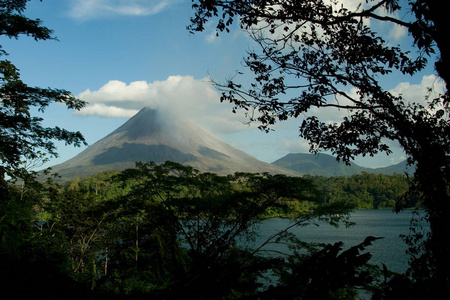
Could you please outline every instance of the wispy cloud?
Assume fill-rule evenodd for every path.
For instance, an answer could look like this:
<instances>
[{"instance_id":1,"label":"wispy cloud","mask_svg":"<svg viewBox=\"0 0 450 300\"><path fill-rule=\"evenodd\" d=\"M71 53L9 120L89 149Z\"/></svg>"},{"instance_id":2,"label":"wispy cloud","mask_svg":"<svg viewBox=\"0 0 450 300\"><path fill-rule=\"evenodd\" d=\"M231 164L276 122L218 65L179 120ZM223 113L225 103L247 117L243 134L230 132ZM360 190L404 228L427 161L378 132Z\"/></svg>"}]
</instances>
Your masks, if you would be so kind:
<instances>
[{"instance_id":1,"label":"wispy cloud","mask_svg":"<svg viewBox=\"0 0 450 300\"><path fill-rule=\"evenodd\" d=\"M209 34L206 35L205 39L208 43L212 43L216 42L219 38L217 35L217 30L211 30Z\"/></svg>"},{"instance_id":2,"label":"wispy cloud","mask_svg":"<svg viewBox=\"0 0 450 300\"><path fill-rule=\"evenodd\" d=\"M70 17L78 19L94 19L99 17L118 16L146 16L156 14L160 12L172 4L180 0L71 0L68 14Z\"/></svg>"}]
</instances>

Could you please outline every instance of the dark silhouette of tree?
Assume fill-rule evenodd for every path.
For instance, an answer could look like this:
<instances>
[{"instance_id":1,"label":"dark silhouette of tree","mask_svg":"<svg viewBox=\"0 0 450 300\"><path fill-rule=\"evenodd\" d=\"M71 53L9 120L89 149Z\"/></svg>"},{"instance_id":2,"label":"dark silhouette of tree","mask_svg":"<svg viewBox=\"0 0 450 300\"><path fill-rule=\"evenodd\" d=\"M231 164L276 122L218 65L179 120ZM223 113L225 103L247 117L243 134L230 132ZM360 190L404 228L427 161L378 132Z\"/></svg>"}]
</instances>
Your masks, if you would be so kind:
<instances>
[{"instance_id":1,"label":"dark silhouette of tree","mask_svg":"<svg viewBox=\"0 0 450 300\"><path fill-rule=\"evenodd\" d=\"M429 94L424 105L412 102L383 88L381 80L394 72L406 76L412 76L423 70L430 59L435 59L435 70L447 87L449 80L449 57L445 8L441 2L429 0L413 0L409 1L385 0L362 1L361 6L353 10L346 9L339 1L310 0L306 1L274 0L193 0L194 15L188 28L192 32L205 30L205 23L211 19L216 19L218 32L227 31L238 16L241 28L248 31L259 46L258 50L250 51L243 62L254 74L254 81L247 86L240 84L236 77L223 83L214 83L223 91L221 101L230 102L235 105L234 109L246 109L250 120L260 122L260 128L267 131L277 122L293 118L303 118L300 128L300 136L308 140L312 151L329 150L345 163L359 155L374 155L380 152L391 153L387 140L397 141L405 152L410 163L416 164L415 183L411 190L422 197L428 214L431 232L425 244L425 253L418 254L413 272L415 279L419 282L433 278L441 288L448 289L450 281L450 246L446 242L450 237L447 215L450 210L449 178L450 134L448 102L448 90L435 97ZM414 53L399 46L392 46L367 24L375 20L406 28L414 40L413 45ZM349 112L342 119L332 123L319 119L312 110L334 108ZM402 209L406 203L399 201L396 209ZM357 92L353 94L346 91L353 87ZM393 14L397 12L404 18L397 18Z\"/></svg>"},{"instance_id":2,"label":"dark silhouette of tree","mask_svg":"<svg viewBox=\"0 0 450 300\"><path fill-rule=\"evenodd\" d=\"M41 117L32 116L31 109L35 108L42 113L50 103L63 103L70 109L80 110L86 103L76 98L69 92L61 89L30 87L20 79L20 72L11 61L5 59L7 52L0 46L0 174L2 178L6 175L13 178L17 177L22 178L28 174L27 170L21 166L24 160L33 160L39 158L43 152L57 157L56 149L53 140L57 140L78 146L85 142L80 132L73 132L57 127L43 127ZM43 25L40 19L30 19L23 15L28 0L9 0L0 2L0 35L16 39L23 35L32 37L37 41L42 40L55 39L52 35L52 31Z\"/></svg>"},{"instance_id":3,"label":"dark silhouette of tree","mask_svg":"<svg viewBox=\"0 0 450 300\"><path fill-rule=\"evenodd\" d=\"M31 164L37 163L47 155L57 156L54 140L64 141L77 146L85 142L80 132L73 132L57 127L47 127L43 126L41 117L33 116L33 109L42 112L52 103L63 103L70 109L81 109L85 103L75 98L70 92L61 89L30 87L20 79L20 72L13 63L5 58L9 54L0 46L0 263L1 267L0 280L3 293L12 299L48 298L59 299L78 299L87 297L86 286L73 278L65 254L51 239L45 240L36 230L36 221L34 208L43 202L43 185L36 180L36 172L28 170ZM39 19L30 19L23 15L28 0L0 0L0 37L17 39L22 36L29 36L37 41L42 40L55 39L51 30L45 27ZM9 180L20 180L21 186L15 184Z\"/></svg>"}]
</instances>

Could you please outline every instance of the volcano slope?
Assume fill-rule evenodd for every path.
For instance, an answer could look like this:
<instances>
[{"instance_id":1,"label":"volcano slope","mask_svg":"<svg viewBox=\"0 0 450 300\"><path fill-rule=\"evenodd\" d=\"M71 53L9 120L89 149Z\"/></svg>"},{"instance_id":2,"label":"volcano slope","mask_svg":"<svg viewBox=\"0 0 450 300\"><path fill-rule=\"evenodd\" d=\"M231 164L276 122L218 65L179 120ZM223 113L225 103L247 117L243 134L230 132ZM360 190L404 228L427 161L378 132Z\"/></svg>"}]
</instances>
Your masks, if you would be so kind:
<instances>
[{"instance_id":1,"label":"volcano slope","mask_svg":"<svg viewBox=\"0 0 450 300\"><path fill-rule=\"evenodd\" d=\"M167 161L171 161L194 167L202 172L211 172L221 175L232 174L236 172L282 174L299 177L300 173L260 161L248 154L233 147L217 138L193 122L172 117L149 108L144 108L121 126L105 137L91 145L78 155L61 164L52 167L52 171L60 176L62 180L68 180L78 177L83 177L110 170L121 170L134 167L136 161L161 163Z\"/></svg>"}]
</instances>

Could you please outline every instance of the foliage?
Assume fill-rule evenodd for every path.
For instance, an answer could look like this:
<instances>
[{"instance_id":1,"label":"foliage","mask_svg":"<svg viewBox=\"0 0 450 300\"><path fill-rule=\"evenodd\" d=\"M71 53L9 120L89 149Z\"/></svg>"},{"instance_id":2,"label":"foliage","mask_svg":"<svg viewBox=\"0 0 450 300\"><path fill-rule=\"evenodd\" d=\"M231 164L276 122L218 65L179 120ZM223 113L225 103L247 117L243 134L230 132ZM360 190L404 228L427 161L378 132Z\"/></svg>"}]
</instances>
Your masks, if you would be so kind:
<instances>
[{"instance_id":1,"label":"foliage","mask_svg":"<svg viewBox=\"0 0 450 300\"><path fill-rule=\"evenodd\" d=\"M280 299L309 298L319 292L329 299L348 299L355 296L358 288L372 288L370 283L375 275L365 269L370 256L366 251L368 241L344 251L342 243L325 246L300 241L289 232L291 228L323 220L335 225L345 222L351 207L339 202L324 200L320 185L316 187L312 184L326 178L293 178L280 175L238 173L227 176L203 173L176 163L168 162L161 165L150 163L138 163L135 169L102 173L86 178L79 178L60 186L43 184L24 193L19 186L8 185L1 212L15 219L0 223L1 228L4 277L41 273L39 289L34 283L22 280L26 288L16 299L25 299L33 288L36 296L50 285L65 286L64 291L50 287L56 298L63 298L59 294L70 293L75 297L135 299L139 297L152 297L166 299L188 295L193 299L230 298ZM259 231L259 223L272 215L292 218L291 226L256 244ZM361 181L360 187L369 184L372 175L365 174L359 178L355 175L354 182ZM374 175L387 185L389 177ZM284 245L281 249L273 248L274 244ZM270 277L271 286L263 284Z\"/></svg>"},{"instance_id":2,"label":"foliage","mask_svg":"<svg viewBox=\"0 0 450 300\"><path fill-rule=\"evenodd\" d=\"M435 59L436 70L447 86L449 81L450 59L448 45L445 41L447 33L445 8L438 1L426 0L397 1L393 0L379 0L365 1L353 11L341 6L339 1L297 1L193 0L194 15L188 28L192 31L203 31L205 23L212 19L217 20L217 31L227 30L237 17L242 28L246 29L260 48L250 51L244 61L245 66L254 74L254 80L248 87L236 82L236 77L224 83L216 83L216 87L223 90L221 100L235 104L234 110L241 108L248 111L249 121L259 121L261 129L268 131L275 122L304 117L300 127L300 136L310 141L311 151L329 150L346 163L358 155L374 155L380 152L391 153L387 141L392 140L398 142L406 154L410 163L416 165L415 180L410 195L420 196L429 216L431 233L424 245L426 249L421 260L427 263L421 265L421 277L435 279L437 285L448 291L450 279L450 247L443 244L450 238L450 230L447 225L447 213L450 209L449 179L450 137L448 90L433 98L431 92L424 100L425 106L383 89L381 82L393 73L405 76L412 76L423 70L429 58ZM371 29L369 21L379 21L403 27L410 33L414 40L415 54L408 49L392 45ZM347 111L347 116L333 122L319 119L314 111L332 108ZM394 17L396 12L403 16L408 11L411 17L406 19ZM404 208L399 201L397 209ZM346 91L352 89L357 92L353 93Z\"/></svg>"},{"instance_id":3,"label":"foliage","mask_svg":"<svg viewBox=\"0 0 450 300\"><path fill-rule=\"evenodd\" d=\"M323 198L322 188L330 185L329 179L321 177L298 178L279 175L238 173L226 176L199 172L193 168L170 162L159 165L152 163L138 163L135 169L102 173L86 178L77 178L60 186L43 184L24 193L20 191L20 186L8 185L7 205L1 209L3 214L17 218L0 224L23 224L19 227L2 227L2 251L15 266L4 270L3 276L26 273L43 264L47 265L48 276L58 276L69 292L73 289L91 299L152 297L166 299L188 295L193 299L230 298L280 299L307 298L320 292L329 299L348 299L355 296L359 288L373 288L386 294L391 290L387 287L382 291L372 279L378 275L366 267L371 255L365 251L370 240L345 250L342 243L323 245L303 242L290 233L290 229L321 221L336 225L348 222L347 216L353 206ZM364 175L336 179L334 186L344 190L341 180L347 179L347 187L371 188L371 182L380 187L393 180L392 188L402 183L401 176ZM263 241L257 242L260 232L259 223L272 216L292 218L291 225ZM55 284L54 279L46 279L48 284ZM7 213L7 208L15 210L14 214ZM17 201L19 197L30 202ZM31 289L34 285L24 282ZM55 295L62 291L55 289Z\"/></svg>"},{"instance_id":4,"label":"foliage","mask_svg":"<svg viewBox=\"0 0 450 300\"><path fill-rule=\"evenodd\" d=\"M80 132L73 132L57 127L46 127L42 125L43 118L33 116L33 112L43 112L52 103L63 103L70 109L81 109L85 103L77 99L67 91L60 89L30 87L20 79L20 72L13 63L4 57L9 54L0 46L0 266L0 281L3 294L13 299L49 298L60 299L75 299L86 298L88 293L83 280L78 280L74 275L67 257L58 238L50 238L42 227L38 227L36 209L42 206L49 192L43 183L37 181L38 174L30 169L35 165L45 161L47 154L57 156L54 140L62 141L77 146L85 142ZM45 27L39 19L30 19L23 15L28 0L1 0L0 5L0 36L16 39L23 35L39 40L54 39L51 30Z\"/></svg>"},{"instance_id":5,"label":"foliage","mask_svg":"<svg viewBox=\"0 0 450 300\"><path fill-rule=\"evenodd\" d=\"M398 201L406 201L406 195L408 191L411 180L403 175L398 174L390 175L362 173L361 174L344 177L333 177L309 176L315 185L321 190L324 201L329 202L339 201L353 204L357 209L380 209L389 208L394 209ZM408 198L408 204L403 205L412 208L421 208L421 204L416 197Z\"/></svg>"},{"instance_id":6,"label":"foliage","mask_svg":"<svg viewBox=\"0 0 450 300\"><path fill-rule=\"evenodd\" d=\"M336 226L342 222L347 223L351 208L341 203L324 203L310 179L278 175L238 173L226 176L199 172L193 168L170 162L159 165L152 163L138 163L135 169L99 174L89 178L77 179L60 186L50 186L42 196L42 204L35 209L35 213L45 211L47 218L39 229L39 239L49 245L57 245L70 266L70 279L89 287L91 298L135 298L143 296L165 299L182 296L194 299L259 298L269 291L268 286L262 284L267 276L278 279L273 282L274 286L281 289L289 281L289 290L299 296L298 287L306 288L310 279L320 284L311 272L302 272L303 281L295 281L297 268L305 268L311 254L320 250L319 245L302 242L290 233L290 228L325 221ZM356 279L364 275L360 267L366 264L370 255L348 250L343 251L341 243L324 249L313 264L319 273L329 267L330 260L346 256L348 261L356 261L347 277L335 285L326 285L330 292L347 294L362 283ZM278 215L289 216L292 220L291 225L260 243L256 243L259 232L259 224L274 212ZM290 245L284 252L267 246L275 244ZM348 272L340 264L333 272L343 274Z\"/></svg>"},{"instance_id":7,"label":"foliage","mask_svg":"<svg viewBox=\"0 0 450 300\"><path fill-rule=\"evenodd\" d=\"M85 103L72 95L67 91L60 89L30 87L21 80L19 71L13 63L3 58L0 63L0 176L17 177L21 178L26 176L28 172L22 166L23 162L39 158L40 150L53 156L57 155L55 146L52 140L58 140L78 146L85 141L80 132L73 132L57 127L43 127L42 118L32 116L33 109L43 112L50 103L63 103L70 109L80 110ZM12 38L17 38L21 35L31 36L36 40L43 40L52 39L52 31L42 25L39 19L33 20L26 17L22 14L28 0L0 1L0 35ZM8 54L0 47L0 57Z\"/></svg>"},{"instance_id":8,"label":"foliage","mask_svg":"<svg viewBox=\"0 0 450 300\"><path fill-rule=\"evenodd\" d=\"M280 272L284 272L283 281L284 285L270 288L264 293L261 299L297 299L298 296L301 299L351 299L357 296L354 290L345 288L349 286L365 286L373 280L369 271L356 272L357 269L365 266L372 256L368 253L361 253L378 238L369 236L361 243L352 247L348 250L342 251L343 242L338 242L334 244L329 244L325 247L312 255L306 257L296 254L288 259L289 268Z\"/></svg>"},{"instance_id":9,"label":"foliage","mask_svg":"<svg viewBox=\"0 0 450 300\"><path fill-rule=\"evenodd\" d=\"M21 186L0 182L0 275L0 284L3 293L11 299L76 299L85 298L88 293L88 289L84 282L77 279L73 274L69 261L64 252L59 239L55 238L49 238L38 224L36 218L36 208L42 205L43 195L47 193L43 186L37 184L31 189L25 189Z\"/></svg>"}]
</instances>

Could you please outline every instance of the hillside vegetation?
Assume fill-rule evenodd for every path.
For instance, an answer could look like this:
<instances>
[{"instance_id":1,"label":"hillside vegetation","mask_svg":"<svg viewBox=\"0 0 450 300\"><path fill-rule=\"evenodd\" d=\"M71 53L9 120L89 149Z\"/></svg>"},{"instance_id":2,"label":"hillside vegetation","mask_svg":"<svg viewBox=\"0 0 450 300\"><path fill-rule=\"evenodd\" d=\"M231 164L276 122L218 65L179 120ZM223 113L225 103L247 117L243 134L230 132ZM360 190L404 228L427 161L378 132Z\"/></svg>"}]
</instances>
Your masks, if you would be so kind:
<instances>
[{"instance_id":1,"label":"hillside vegetation","mask_svg":"<svg viewBox=\"0 0 450 300\"><path fill-rule=\"evenodd\" d=\"M337 242L327 246L301 241L289 233L288 228L324 221L332 225L349 224L348 219L355 205L374 206L382 200L401 192L405 182L398 176L384 194L380 190L383 180L390 181L390 176L377 176L379 184L373 184L374 179L365 175L347 178L344 186L341 178L307 177L292 177L281 175L238 173L226 176L201 172L173 161L158 165L154 163L138 163L135 168L122 171L110 171L84 178L78 178L60 185L47 183L28 189L18 185L10 185L0 207L4 217L0 221L0 261L4 267L0 272L5 287L14 287L17 278L21 278L22 289L14 291L17 299L46 296L51 299L172 299L180 297L194 299L288 299L293 295L306 299L317 297L324 299L349 299L358 293L356 288L372 289L378 286L376 270L369 272L365 267L371 255L363 252L374 239L369 238L354 247ZM291 220L289 227L282 229L264 241L255 243L259 233L259 224L268 217L285 217ZM375 201L364 198L362 202L354 201L360 193L373 193ZM345 191L353 190L355 196L343 197ZM262 285L268 275L273 286ZM270 250L277 244L283 247Z\"/></svg>"},{"instance_id":2,"label":"hillside vegetation","mask_svg":"<svg viewBox=\"0 0 450 300\"><path fill-rule=\"evenodd\" d=\"M321 192L322 200L328 203L337 202L344 202L352 205L358 209L377 209L394 208L399 200L408 202L407 207L412 208L421 208L422 204L416 196L408 196L408 192L410 181L406 176L398 174L391 175L363 173L357 175L333 177L315 176L306 176L306 178L310 178L312 181Z\"/></svg>"},{"instance_id":3,"label":"hillside vegetation","mask_svg":"<svg viewBox=\"0 0 450 300\"><path fill-rule=\"evenodd\" d=\"M393 209L399 199L403 199L407 196L410 180L404 175L398 174L388 175L363 172L359 174L348 176L325 176L305 175L303 178L314 185L321 200L326 203L346 203L357 209ZM110 176L121 174L121 171L107 171L96 175L67 181L63 186L67 189L81 189L109 198L125 193L127 188L122 189L116 186L112 187L110 181ZM406 199L409 208L421 208L421 203L417 197L411 197ZM283 215L277 214L269 215L268 213L267 217L278 217Z\"/></svg>"}]
</instances>

